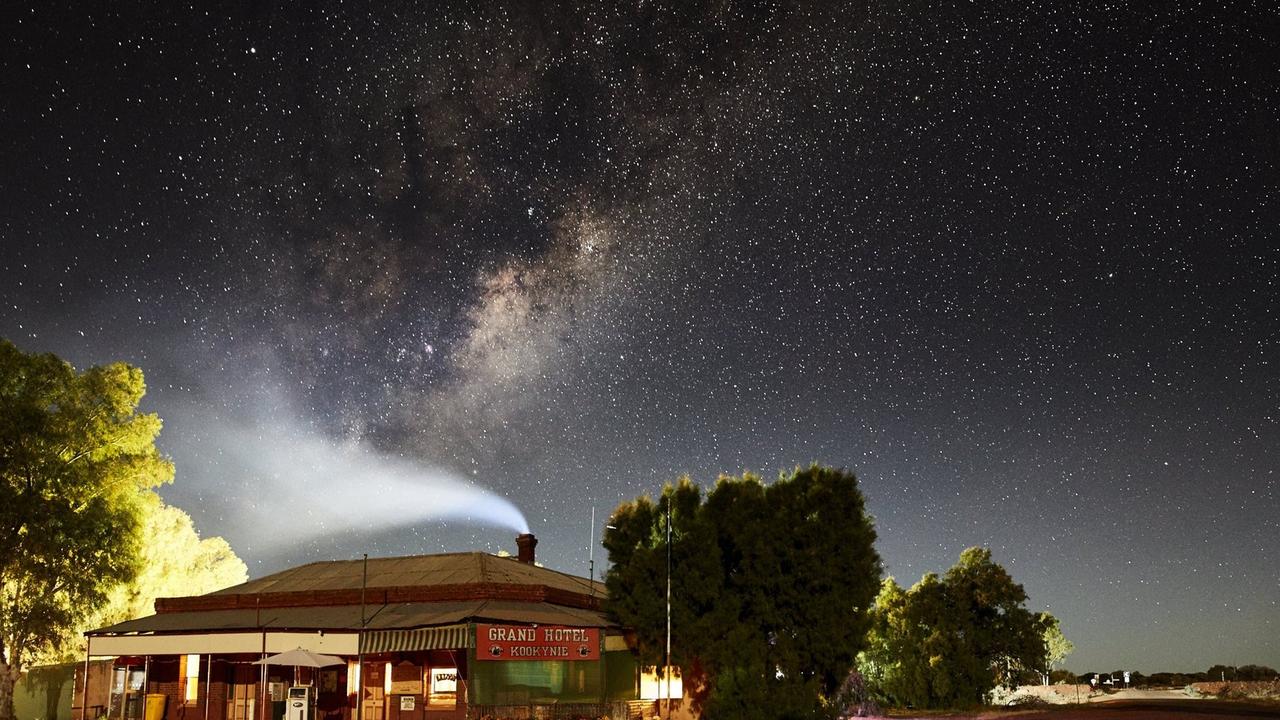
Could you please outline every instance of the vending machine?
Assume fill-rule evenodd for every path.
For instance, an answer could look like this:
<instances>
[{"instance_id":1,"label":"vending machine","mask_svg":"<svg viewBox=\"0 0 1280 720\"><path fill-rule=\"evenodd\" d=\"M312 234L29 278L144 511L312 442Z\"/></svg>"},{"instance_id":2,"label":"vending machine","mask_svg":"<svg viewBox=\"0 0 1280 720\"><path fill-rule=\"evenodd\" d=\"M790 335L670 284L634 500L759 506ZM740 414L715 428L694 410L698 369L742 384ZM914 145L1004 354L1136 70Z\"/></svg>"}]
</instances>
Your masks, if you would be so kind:
<instances>
[{"instance_id":1,"label":"vending machine","mask_svg":"<svg viewBox=\"0 0 1280 720\"><path fill-rule=\"evenodd\" d=\"M315 702L316 698L314 686L294 686L288 689L288 696L286 704L285 720L313 720Z\"/></svg>"}]
</instances>

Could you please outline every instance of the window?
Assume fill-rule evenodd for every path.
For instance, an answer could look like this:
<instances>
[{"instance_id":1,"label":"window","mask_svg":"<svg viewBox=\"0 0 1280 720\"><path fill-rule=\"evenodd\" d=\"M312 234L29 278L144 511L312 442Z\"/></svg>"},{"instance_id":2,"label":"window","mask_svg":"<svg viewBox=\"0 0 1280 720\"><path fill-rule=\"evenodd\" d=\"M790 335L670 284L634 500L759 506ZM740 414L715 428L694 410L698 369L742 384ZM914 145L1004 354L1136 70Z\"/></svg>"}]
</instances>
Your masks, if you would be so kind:
<instances>
[{"instance_id":1,"label":"window","mask_svg":"<svg viewBox=\"0 0 1280 720\"><path fill-rule=\"evenodd\" d=\"M189 654L181 657L183 690L184 703L193 704L198 701L199 693L199 680L200 654Z\"/></svg>"},{"instance_id":2,"label":"window","mask_svg":"<svg viewBox=\"0 0 1280 720\"><path fill-rule=\"evenodd\" d=\"M457 703L457 693L458 671L457 667L430 667L429 672L429 691L427 700L428 708L436 709L455 708Z\"/></svg>"}]
</instances>

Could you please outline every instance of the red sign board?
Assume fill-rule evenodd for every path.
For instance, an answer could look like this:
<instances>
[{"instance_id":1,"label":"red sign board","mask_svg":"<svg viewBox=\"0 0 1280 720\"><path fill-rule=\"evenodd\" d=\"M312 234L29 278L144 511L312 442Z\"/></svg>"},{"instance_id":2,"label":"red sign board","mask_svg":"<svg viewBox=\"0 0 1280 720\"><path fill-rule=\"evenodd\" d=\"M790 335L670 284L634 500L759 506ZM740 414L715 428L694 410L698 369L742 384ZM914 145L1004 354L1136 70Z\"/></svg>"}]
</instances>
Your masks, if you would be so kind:
<instances>
[{"instance_id":1,"label":"red sign board","mask_svg":"<svg viewBox=\"0 0 1280 720\"><path fill-rule=\"evenodd\" d=\"M537 661L556 660L567 661L600 660L600 628L584 628L560 626L524 626L477 624L476 629L476 661L494 661L529 660Z\"/></svg>"}]
</instances>

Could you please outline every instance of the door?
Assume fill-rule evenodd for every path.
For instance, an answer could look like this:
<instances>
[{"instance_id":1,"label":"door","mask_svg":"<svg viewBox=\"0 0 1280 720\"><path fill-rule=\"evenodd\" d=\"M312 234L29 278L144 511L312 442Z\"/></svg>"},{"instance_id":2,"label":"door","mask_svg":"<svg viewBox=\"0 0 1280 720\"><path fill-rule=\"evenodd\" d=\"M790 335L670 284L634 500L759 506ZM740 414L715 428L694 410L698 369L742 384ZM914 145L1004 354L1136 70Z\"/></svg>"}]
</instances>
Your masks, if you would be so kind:
<instances>
[{"instance_id":1,"label":"door","mask_svg":"<svg viewBox=\"0 0 1280 720\"><path fill-rule=\"evenodd\" d=\"M386 662L371 662L364 665L362 684L362 720L385 720L385 686L386 680L385 673Z\"/></svg>"},{"instance_id":2,"label":"door","mask_svg":"<svg viewBox=\"0 0 1280 720\"><path fill-rule=\"evenodd\" d=\"M256 713L256 700L258 683L257 668L244 665L234 665L229 667L227 690L227 709L225 717L229 720L258 720Z\"/></svg>"}]
</instances>

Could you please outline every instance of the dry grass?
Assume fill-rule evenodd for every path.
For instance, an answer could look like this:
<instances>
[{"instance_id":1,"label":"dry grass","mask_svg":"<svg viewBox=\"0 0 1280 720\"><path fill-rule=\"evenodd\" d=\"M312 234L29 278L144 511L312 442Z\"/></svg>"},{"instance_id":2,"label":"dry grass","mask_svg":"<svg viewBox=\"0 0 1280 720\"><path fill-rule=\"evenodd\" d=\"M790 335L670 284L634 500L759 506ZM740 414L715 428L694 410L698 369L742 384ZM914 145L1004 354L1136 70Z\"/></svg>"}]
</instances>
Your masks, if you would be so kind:
<instances>
[{"instance_id":1,"label":"dry grass","mask_svg":"<svg viewBox=\"0 0 1280 720\"><path fill-rule=\"evenodd\" d=\"M1202 682L1194 683L1187 687L1187 694L1193 697L1212 697L1222 699L1257 700L1280 700L1280 678L1269 681L1240 681L1218 682Z\"/></svg>"}]
</instances>

